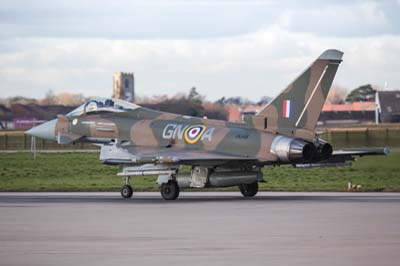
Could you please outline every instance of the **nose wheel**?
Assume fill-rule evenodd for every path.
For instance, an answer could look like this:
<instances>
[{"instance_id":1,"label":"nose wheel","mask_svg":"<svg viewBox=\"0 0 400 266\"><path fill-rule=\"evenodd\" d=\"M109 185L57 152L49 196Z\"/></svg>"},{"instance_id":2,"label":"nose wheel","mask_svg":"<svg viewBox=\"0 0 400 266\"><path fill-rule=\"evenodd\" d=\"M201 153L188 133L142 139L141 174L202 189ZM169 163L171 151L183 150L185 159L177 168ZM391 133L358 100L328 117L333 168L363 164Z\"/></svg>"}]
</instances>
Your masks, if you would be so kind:
<instances>
[{"instance_id":1,"label":"nose wheel","mask_svg":"<svg viewBox=\"0 0 400 266\"><path fill-rule=\"evenodd\" d=\"M130 184L130 178L131 177L127 176L125 178L125 184L121 189L121 196L124 198L131 198L133 194L133 190L131 185Z\"/></svg>"},{"instance_id":2,"label":"nose wheel","mask_svg":"<svg viewBox=\"0 0 400 266\"><path fill-rule=\"evenodd\" d=\"M133 190L131 186L129 185L124 185L121 189L121 196L124 198L131 198L133 194Z\"/></svg>"}]
</instances>

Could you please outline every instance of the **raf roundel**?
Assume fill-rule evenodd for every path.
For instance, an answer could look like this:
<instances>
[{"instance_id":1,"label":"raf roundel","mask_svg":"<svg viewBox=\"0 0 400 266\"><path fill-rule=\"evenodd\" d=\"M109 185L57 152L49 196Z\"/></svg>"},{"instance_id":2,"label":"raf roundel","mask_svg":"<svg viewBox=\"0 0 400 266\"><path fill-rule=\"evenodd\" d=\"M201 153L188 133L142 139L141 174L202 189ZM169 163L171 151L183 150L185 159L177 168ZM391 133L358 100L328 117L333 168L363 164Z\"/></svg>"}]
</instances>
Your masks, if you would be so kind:
<instances>
[{"instance_id":1,"label":"raf roundel","mask_svg":"<svg viewBox=\"0 0 400 266\"><path fill-rule=\"evenodd\" d=\"M196 126L191 126L186 129L184 134L184 138L187 143L192 144L193 144L197 143L202 136L206 130L206 127L202 125L194 125Z\"/></svg>"}]
</instances>

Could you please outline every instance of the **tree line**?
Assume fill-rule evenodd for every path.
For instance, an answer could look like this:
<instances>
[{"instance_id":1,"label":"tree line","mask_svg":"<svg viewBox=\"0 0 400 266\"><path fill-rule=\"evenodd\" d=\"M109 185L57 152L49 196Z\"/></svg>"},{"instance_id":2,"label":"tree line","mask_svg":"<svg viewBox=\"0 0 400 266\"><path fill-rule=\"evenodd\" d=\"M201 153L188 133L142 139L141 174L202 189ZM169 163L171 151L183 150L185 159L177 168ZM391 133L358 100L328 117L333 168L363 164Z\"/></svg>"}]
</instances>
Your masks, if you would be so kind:
<instances>
[{"instance_id":1,"label":"tree line","mask_svg":"<svg viewBox=\"0 0 400 266\"><path fill-rule=\"evenodd\" d=\"M227 112L225 106L230 104L237 105L242 107L250 105L263 105L269 102L272 98L268 96L263 96L257 101L252 101L243 97L223 97L215 101L208 101L205 96L199 93L196 87L192 87L187 94L183 93L172 96L165 95L149 97L137 97L137 103L142 106L157 110L192 116L205 117L212 119L227 119ZM0 99L0 104L9 105L17 103L22 104L55 105L78 106L85 102L90 97L86 97L81 94L74 94L65 92L56 94L49 90L43 99L37 99L17 96L4 99ZM347 102L370 101L374 101L376 90L372 85L368 84L357 87L348 93L346 89L337 86L332 88L328 96L327 103L334 104L342 104Z\"/></svg>"}]
</instances>

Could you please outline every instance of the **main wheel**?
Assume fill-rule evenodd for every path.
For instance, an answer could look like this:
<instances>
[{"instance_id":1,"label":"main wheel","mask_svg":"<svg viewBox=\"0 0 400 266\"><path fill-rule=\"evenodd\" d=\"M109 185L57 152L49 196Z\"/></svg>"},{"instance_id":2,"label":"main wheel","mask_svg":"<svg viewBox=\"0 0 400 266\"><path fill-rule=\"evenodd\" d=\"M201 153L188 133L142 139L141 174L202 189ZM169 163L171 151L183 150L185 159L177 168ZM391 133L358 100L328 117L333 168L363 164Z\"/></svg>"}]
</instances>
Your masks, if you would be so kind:
<instances>
[{"instance_id":1,"label":"main wheel","mask_svg":"<svg viewBox=\"0 0 400 266\"><path fill-rule=\"evenodd\" d=\"M252 197L256 195L258 191L258 182L253 182L255 183L247 184L243 184L239 186L240 191L244 197Z\"/></svg>"},{"instance_id":2,"label":"main wheel","mask_svg":"<svg viewBox=\"0 0 400 266\"><path fill-rule=\"evenodd\" d=\"M129 185L124 185L121 189L121 196L124 198L131 198L133 193L133 190L131 186Z\"/></svg>"},{"instance_id":3,"label":"main wheel","mask_svg":"<svg viewBox=\"0 0 400 266\"><path fill-rule=\"evenodd\" d=\"M161 185L161 194L164 200L174 200L178 198L180 190L179 191L179 187L176 181L173 180L169 180L168 183L165 183Z\"/></svg>"}]
</instances>

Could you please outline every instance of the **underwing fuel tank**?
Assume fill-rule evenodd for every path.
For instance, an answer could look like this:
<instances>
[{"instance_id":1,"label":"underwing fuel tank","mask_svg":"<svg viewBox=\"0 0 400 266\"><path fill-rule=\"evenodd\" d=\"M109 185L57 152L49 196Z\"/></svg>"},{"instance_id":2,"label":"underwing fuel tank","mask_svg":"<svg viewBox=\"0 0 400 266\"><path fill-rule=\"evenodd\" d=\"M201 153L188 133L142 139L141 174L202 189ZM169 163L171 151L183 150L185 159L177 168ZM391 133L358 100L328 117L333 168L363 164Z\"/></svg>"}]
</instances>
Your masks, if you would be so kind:
<instances>
[{"instance_id":1,"label":"underwing fuel tank","mask_svg":"<svg viewBox=\"0 0 400 266\"><path fill-rule=\"evenodd\" d=\"M237 172L220 172L212 173L209 177L209 186L212 187L224 187L235 186L243 184L250 184L262 180L262 176L261 172L247 171L241 171Z\"/></svg>"},{"instance_id":2,"label":"underwing fuel tank","mask_svg":"<svg viewBox=\"0 0 400 266\"><path fill-rule=\"evenodd\" d=\"M259 182L263 180L263 176L261 171L218 171L209 173L208 169L200 167L195 167L194 171L190 174L184 174L178 173L177 180L179 187L186 188L192 187L192 188L215 187L222 187L237 186L243 184L251 184L255 182ZM197 168L201 170L200 172L196 173Z\"/></svg>"},{"instance_id":3,"label":"underwing fuel tank","mask_svg":"<svg viewBox=\"0 0 400 266\"><path fill-rule=\"evenodd\" d=\"M280 135L275 137L271 145L271 153L276 154L280 162L287 163L291 163L310 162L314 157L316 153L316 148L314 144L300 139L296 139L284 136Z\"/></svg>"}]
</instances>

